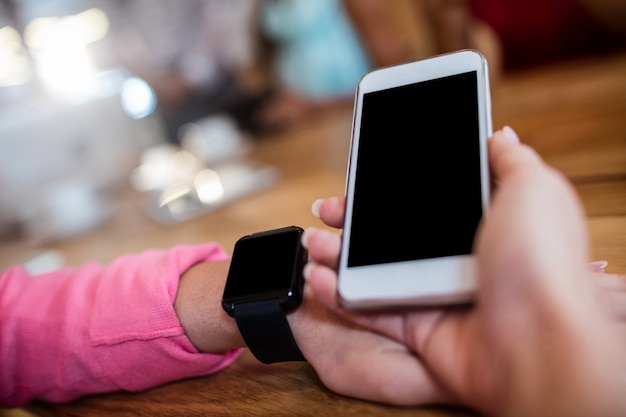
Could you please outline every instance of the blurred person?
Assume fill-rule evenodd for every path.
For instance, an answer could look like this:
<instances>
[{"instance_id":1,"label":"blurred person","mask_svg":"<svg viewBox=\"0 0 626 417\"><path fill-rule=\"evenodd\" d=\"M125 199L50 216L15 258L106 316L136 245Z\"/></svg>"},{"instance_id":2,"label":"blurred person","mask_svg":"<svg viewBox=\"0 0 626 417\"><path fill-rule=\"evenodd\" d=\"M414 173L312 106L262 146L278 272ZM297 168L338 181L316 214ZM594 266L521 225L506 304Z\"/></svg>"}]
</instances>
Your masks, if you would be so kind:
<instances>
[{"instance_id":1,"label":"blurred person","mask_svg":"<svg viewBox=\"0 0 626 417\"><path fill-rule=\"evenodd\" d=\"M513 129L506 127L495 133L489 144L489 155L495 190L488 212L481 224L475 242L479 283L475 304L469 305L383 311L348 311L341 307L337 294L337 266L340 247L340 235L330 230L308 229L303 238L311 259L304 272L312 296L356 323L407 346L414 362L413 367L397 375L396 388L387 390L387 402L403 405L433 403L463 405L489 416L552 417L620 416L626 408L626 365L624 324L626 320L626 276L591 274L586 263L589 254L586 224L581 205L572 187L562 175L544 163L532 149L522 144ZM343 225L344 203L342 196L314 202L314 210L326 225L339 228ZM371 393L363 392L356 395L365 398ZM398 360L391 353L386 359Z\"/></svg>"},{"instance_id":2,"label":"blurred person","mask_svg":"<svg viewBox=\"0 0 626 417\"><path fill-rule=\"evenodd\" d=\"M621 0L554 0L550 1L532 0L418 0L418 4L423 7L433 32L435 42L439 53L466 48L479 49L486 55L496 76L503 71L511 71L530 66L544 64L585 54L626 46L626 3Z\"/></svg>"},{"instance_id":3,"label":"blurred person","mask_svg":"<svg viewBox=\"0 0 626 417\"><path fill-rule=\"evenodd\" d=\"M261 34L267 39L274 52L271 58L270 69L274 86L271 94L257 114L260 124L271 127L289 127L320 111L338 104L351 102L359 79L373 68L405 62L411 59L414 47L395 21L396 11L404 2L389 3L382 0L322 0L313 2L305 0L265 0L259 8Z\"/></svg>"},{"instance_id":4,"label":"blurred person","mask_svg":"<svg viewBox=\"0 0 626 417\"><path fill-rule=\"evenodd\" d=\"M243 128L248 128L245 111L250 97L245 81L246 74L254 64L256 49L253 28L254 3L223 0L179 0L155 3L147 0L94 0L107 14L111 23L111 45L107 59L110 65L120 65L146 80L154 90L158 100L159 109L164 119L170 141L178 143L178 129L184 124L211 114L222 112L228 113L240 122Z\"/></svg>"}]
</instances>

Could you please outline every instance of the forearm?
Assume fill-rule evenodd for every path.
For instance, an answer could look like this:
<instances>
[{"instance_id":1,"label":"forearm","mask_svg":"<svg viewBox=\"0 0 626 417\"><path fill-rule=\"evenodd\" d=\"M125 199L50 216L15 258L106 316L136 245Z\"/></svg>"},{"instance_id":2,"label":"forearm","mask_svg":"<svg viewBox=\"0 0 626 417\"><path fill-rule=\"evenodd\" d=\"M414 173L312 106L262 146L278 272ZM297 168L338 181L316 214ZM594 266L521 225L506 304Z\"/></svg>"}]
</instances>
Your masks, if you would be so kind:
<instances>
[{"instance_id":1,"label":"forearm","mask_svg":"<svg viewBox=\"0 0 626 417\"><path fill-rule=\"evenodd\" d=\"M408 61L410 57L410 47L398 27L398 22L394 21L393 10L385 0L344 0L343 4L372 62L375 67L392 65Z\"/></svg>"},{"instance_id":2,"label":"forearm","mask_svg":"<svg viewBox=\"0 0 626 417\"><path fill-rule=\"evenodd\" d=\"M68 401L83 395L124 389L134 391L183 378L197 376L217 371L236 359L237 351L221 352L214 355L200 355L187 338L173 307L180 276L193 265L202 261L226 259L227 255L216 245L201 245L193 247L180 247L167 251L148 251L141 254L122 257L105 267L91 263L76 269L65 269L38 276L29 276L23 268L15 267L4 271L0 277L0 365L0 404L7 406L19 405L34 399L58 402Z\"/></svg>"}]
</instances>

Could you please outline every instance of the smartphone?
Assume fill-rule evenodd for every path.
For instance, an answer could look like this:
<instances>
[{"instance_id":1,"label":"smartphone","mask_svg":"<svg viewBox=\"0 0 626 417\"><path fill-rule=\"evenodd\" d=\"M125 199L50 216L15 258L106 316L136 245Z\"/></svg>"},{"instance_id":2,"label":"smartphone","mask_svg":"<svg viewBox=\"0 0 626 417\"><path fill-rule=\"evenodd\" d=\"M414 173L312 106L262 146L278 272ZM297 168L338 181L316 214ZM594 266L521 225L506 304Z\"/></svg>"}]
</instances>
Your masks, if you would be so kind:
<instances>
[{"instance_id":1,"label":"smartphone","mask_svg":"<svg viewBox=\"0 0 626 417\"><path fill-rule=\"evenodd\" d=\"M476 50L463 50L414 62L373 70L361 79L356 91L346 187L346 207L338 274L338 292L342 303L349 308L378 308L434 305L471 302L475 293L477 280L473 244L475 235L490 198L487 140L492 134L491 112L488 67L485 57Z\"/></svg>"}]
</instances>

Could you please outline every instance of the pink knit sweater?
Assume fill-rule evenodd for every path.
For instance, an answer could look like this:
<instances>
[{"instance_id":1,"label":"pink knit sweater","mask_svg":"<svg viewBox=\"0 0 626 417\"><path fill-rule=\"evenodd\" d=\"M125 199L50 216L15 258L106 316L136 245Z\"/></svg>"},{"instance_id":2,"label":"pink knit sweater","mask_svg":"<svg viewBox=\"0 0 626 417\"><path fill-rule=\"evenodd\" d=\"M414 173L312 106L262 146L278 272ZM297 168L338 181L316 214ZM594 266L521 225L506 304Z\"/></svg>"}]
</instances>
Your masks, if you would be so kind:
<instances>
[{"instance_id":1,"label":"pink knit sweater","mask_svg":"<svg viewBox=\"0 0 626 417\"><path fill-rule=\"evenodd\" d=\"M224 368L236 359L240 349L218 354L200 354L186 337L173 308L180 275L196 262L226 259L228 255L215 243L193 246L179 246L167 251L150 250L140 254L123 256L104 267L94 263L88 263L76 269L68 268L32 277L19 265L0 272L0 406L11 407L21 405L35 399L53 402L66 402L84 395L122 390L137 391L175 380L209 374Z\"/></svg>"}]
</instances>

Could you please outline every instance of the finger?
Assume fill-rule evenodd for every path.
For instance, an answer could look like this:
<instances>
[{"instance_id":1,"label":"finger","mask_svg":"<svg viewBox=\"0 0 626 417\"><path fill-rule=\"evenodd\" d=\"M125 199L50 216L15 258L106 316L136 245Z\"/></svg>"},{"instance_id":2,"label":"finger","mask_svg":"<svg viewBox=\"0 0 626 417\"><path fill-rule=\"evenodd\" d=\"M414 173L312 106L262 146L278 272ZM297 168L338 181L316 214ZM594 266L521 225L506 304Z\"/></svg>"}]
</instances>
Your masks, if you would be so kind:
<instances>
[{"instance_id":1,"label":"finger","mask_svg":"<svg viewBox=\"0 0 626 417\"><path fill-rule=\"evenodd\" d=\"M517 136L511 128L505 127L502 130L495 132L492 138L489 142L489 154L490 166L496 181L513 173L521 170L530 169L536 169L537 164L542 164L542 161L538 154L531 148L525 145L519 143L519 139L515 140Z\"/></svg>"},{"instance_id":2,"label":"finger","mask_svg":"<svg viewBox=\"0 0 626 417\"><path fill-rule=\"evenodd\" d=\"M600 273L590 272L597 285L601 289L609 291L620 292L626 292L626 276L614 274Z\"/></svg>"},{"instance_id":3,"label":"finger","mask_svg":"<svg viewBox=\"0 0 626 417\"><path fill-rule=\"evenodd\" d=\"M332 309L337 309L339 305L337 294L337 276L334 270L326 266L318 264L314 261L310 261L305 265L303 273L306 284L315 299L316 299L324 305Z\"/></svg>"},{"instance_id":4,"label":"finger","mask_svg":"<svg viewBox=\"0 0 626 417\"><path fill-rule=\"evenodd\" d=\"M320 264L325 265L333 269L337 269L341 242L341 239L339 235L330 231L318 229L310 227L306 229L302 237L302 243L309 253L309 258Z\"/></svg>"},{"instance_id":5,"label":"finger","mask_svg":"<svg viewBox=\"0 0 626 417\"><path fill-rule=\"evenodd\" d=\"M626 276L622 275L591 272L591 276L599 290L599 301L600 303L612 318L622 321L626 320Z\"/></svg>"},{"instance_id":6,"label":"finger","mask_svg":"<svg viewBox=\"0 0 626 417\"><path fill-rule=\"evenodd\" d=\"M626 293L622 292L611 292L613 293L606 294L606 298L610 314L618 320L622 321L626 320Z\"/></svg>"},{"instance_id":7,"label":"finger","mask_svg":"<svg viewBox=\"0 0 626 417\"><path fill-rule=\"evenodd\" d=\"M626 292L622 291L610 291L608 292L603 292L600 297L602 305L603 305L611 317L616 319L620 321L626 321Z\"/></svg>"},{"instance_id":8,"label":"finger","mask_svg":"<svg viewBox=\"0 0 626 417\"><path fill-rule=\"evenodd\" d=\"M327 225L331 227L339 228L343 227L344 216L345 212L345 198L343 197L336 196L325 199L316 200L312 206L312 211L314 215L322 220Z\"/></svg>"},{"instance_id":9,"label":"finger","mask_svg":"<svg viewBox=\"0 0 626 417\"><path fill-rule=\"evenodd\" d=\"M609 315L611 317L620 321L626 321L626 276L622 275L599 273L591 273L592 276L600 291L598 291L599 303Z\"/></svg>"},{"instance_id":10,"label":"finger","mask_svg":"<svg viewBox=\"0 0 626 417\"><path fill-rule=\"evenodd\" d=\"M339 298L337 290L337 275L334 270L326 266L310 261L305 267L303 273L308 291L317 301L336 312L345 318L354 323L374 331L378 332L398 341L405 342L404 338L405 336L403 329L403 315L396 312L383 312L361 313L349 310L343 307Z\"/></svg>"}]
</instances>

